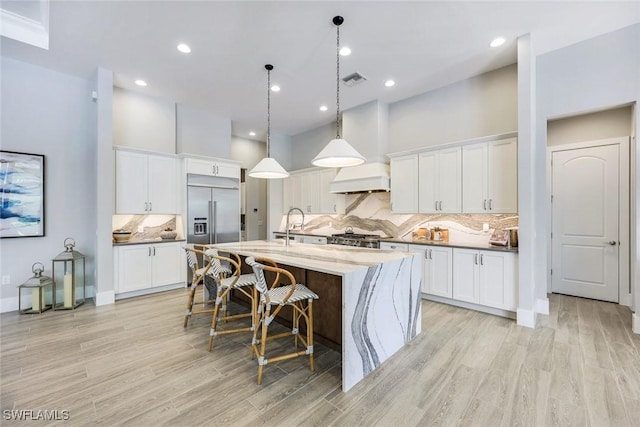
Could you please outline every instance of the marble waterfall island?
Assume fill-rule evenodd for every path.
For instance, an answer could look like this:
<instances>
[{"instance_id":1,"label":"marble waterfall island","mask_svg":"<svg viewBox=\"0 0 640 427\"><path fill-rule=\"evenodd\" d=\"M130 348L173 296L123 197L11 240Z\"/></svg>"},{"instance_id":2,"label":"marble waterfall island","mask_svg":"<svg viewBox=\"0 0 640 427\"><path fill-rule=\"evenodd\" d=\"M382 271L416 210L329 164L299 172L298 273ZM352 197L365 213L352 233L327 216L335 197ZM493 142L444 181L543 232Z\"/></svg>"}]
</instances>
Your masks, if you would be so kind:
<instances>
[{"instance_id":1,"label":"marble waterfall island","mask_svg":"<svg viewBox=\"0 0 640 427\"><path fill-rule=\"evenodd\" d=\"M283 241L249 241L212 245L222 251L226 249L247 256L271 258L284 268L291 267L297 271L296 278L320 295L320 300L314 302L314 332L322 336L338 336L334 340L342 349L342 389L346 392L421 332L421 301L420 288L422 261L420 254L407 253L333 245L318 245L294 243L287 247ZM333 319L338 319L334 326L326 327Z\"/></svg>"}]
</instances>

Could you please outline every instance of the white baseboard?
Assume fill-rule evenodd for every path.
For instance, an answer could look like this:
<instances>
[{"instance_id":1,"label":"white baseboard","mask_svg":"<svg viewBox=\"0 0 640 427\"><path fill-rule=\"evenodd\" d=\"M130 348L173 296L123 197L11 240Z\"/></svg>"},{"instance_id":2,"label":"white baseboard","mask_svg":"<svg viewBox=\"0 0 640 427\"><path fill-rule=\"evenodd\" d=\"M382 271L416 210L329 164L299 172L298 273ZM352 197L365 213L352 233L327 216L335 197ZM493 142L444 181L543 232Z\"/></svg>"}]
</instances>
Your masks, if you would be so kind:
<instances>
[{"instance_id":1,"label":"white baseboard","mask_svg":"<svg viewBox=\"0 0 640 427\"><path fill-rule=\"evenodd\" d=\"M536 313L540 314L549 315L549 301L548 297L543 299L537 299L535 309Z\"/></svg>"},{"instance_id":2,"label":"white baseboard","mask_svg":"<svg viewBox=\"0 0 640 427\"><path fill-rule=\"evenodd\" d=\"M628 293L621 293L620 295L619 304L624 306L631 307L632 301L632 294Z\"/></svg>"},{"instance_id":3,"label":"white baseboard","mask_svg":"<svg viewBox=\"0 0 640 427\"><path fill-rule=\"evenodd\" d=\"M11 297L5 298L0 299L0 313L2 313L14 311L18 311L18 298L16 295L15 297ZM29 297L30 299L30 294Z\"/></svg>"},{"instance_id":4,"label":"white baseboard","mask_svg":"<svg viewBox=\"0 0 640 427\"><path fill-rule=\"evenodd\" d=\"M537 314L535 311L531 310L517 309L517 315L516 320L518 325L531 328L535 328L536 324L536 318Z\"/></svg>"},{"instance_id":5,"label":"white baseboard","mask_svg":"<svg viewBox=\"0 0 640 427\"><path fill-rule=\"evenodd\" d=\"M636 334L640 334L640 314L637 312L632 314L632 331Z\"/></svg>"},{"instance_id":6,"label":"white baseboard","mask_svg":"<svg viewBox=\"0 0 640 427\"><path fill-rule=\"evenodd\" d=\"M514 312L480 305L457 300L424 293L422 293L422 298L428 300L432 301L451 305L463 308L470 309L498 316L513 319L517 318Z\"/></svg>"},{"instance_id":7,"label":"white baseboard","mask_svg":"<svg viewBox=\"0 0 640 427\"><path fill-rule=\"evenodd\" d=\"M113 291L100 292L96 294L95 299L95 305L98 306L106 305L115 303L115 291L111 290Z\"/></svg>"}]
</instances>

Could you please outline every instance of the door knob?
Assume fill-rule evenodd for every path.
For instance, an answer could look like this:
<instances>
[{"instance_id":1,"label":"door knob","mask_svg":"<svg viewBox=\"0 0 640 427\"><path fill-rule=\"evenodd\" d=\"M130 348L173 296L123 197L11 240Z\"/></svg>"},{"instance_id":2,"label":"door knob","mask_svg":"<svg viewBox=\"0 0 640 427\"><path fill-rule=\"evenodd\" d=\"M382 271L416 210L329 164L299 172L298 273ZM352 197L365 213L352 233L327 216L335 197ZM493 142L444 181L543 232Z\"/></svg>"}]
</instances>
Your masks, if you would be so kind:
<instances>
[{"instance_id":1,"label":"door knob","mask_svg":"<svg viewBox=\"0 0 640 427\"><path fill-rule=\"evenodd\" d=\"M615 246L617 242L615 241L608 241L610 242L606 242L604 243L612 246Z\"/></svg>"}]
</instances>

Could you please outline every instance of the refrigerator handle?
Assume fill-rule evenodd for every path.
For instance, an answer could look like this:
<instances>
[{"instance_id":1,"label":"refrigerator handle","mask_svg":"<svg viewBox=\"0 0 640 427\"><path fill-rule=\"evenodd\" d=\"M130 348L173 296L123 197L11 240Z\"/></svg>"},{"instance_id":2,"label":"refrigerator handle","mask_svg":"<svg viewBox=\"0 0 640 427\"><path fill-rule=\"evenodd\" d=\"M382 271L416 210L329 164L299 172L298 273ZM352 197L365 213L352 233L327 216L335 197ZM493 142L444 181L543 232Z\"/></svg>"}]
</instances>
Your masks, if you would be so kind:
<instances>
[{"instance_id":1,"label":"refrigerator handle","mask_svg":"<svg viewBox=\"0 0 640 427\"><path fill-rule=\"evenodd\" d=\"M213 213L212 218L213 224L214 242L212 243L218 244L217 240L218 236L217 235L217 202L213 200Z\"/></svg>"},{"instance_id":2,"label":"refrigerator handle","mask_svg":"<svg viewBox=\"0 0 640 427\"><path fill-rule=\"evenodd\" d=\"M212 208L212 202L213 204L212 200L208 201L208 217L207 224L208 232L207 230L208 236L208 244L212 244L212 234L213 230L212 226L214 222L212 214L213 209Z\"/></svg>"}]
</instances>

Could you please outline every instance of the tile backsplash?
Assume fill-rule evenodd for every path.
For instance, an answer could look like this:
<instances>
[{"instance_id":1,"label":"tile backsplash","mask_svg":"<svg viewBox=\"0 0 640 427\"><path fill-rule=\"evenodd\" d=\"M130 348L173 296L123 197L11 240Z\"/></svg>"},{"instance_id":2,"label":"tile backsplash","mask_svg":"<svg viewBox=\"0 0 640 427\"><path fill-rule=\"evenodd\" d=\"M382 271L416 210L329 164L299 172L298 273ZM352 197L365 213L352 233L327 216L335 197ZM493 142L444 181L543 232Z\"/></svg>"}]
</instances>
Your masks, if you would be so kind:
<instances>
[{"instance_id":1,"label":"tile backsplash","mask_svg":"<svg viewBox=\"0 0 640 427\"><path fill-rule=\"evenodd\" d=\"M112 230L121 229L132 232L129 242L157 239L160 239L160 233L167 228L175 230L178 234L177 239L183 239L182 232L182 221L180 215L112 215Z\"/></svg>"},{"instance_id":2,"label":"tile backsplash","mask_svg":"<svg viewBox=\"0 0 640 427\"><path fill-rule=\"evenodd\" d=\"M344 215L305 215L305 232L326 235L344 232L346 227L352 227L355 233L370 234L376 234L382 237L405 238L411 238L412 233L421 227L433 227L438 226L449 229L449 240L479 243L486 243L494 230L518 226L518 214L395 214L390 211L390 193L386 192L379 193L351 194L346 196L347 207ZM286 214L282 219L280 230L286 230ZM491 231L485 234L482 230L484 223L488 223Z\"/></svg>"}]
</instances>

